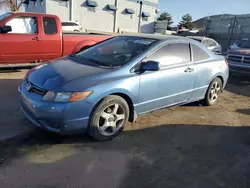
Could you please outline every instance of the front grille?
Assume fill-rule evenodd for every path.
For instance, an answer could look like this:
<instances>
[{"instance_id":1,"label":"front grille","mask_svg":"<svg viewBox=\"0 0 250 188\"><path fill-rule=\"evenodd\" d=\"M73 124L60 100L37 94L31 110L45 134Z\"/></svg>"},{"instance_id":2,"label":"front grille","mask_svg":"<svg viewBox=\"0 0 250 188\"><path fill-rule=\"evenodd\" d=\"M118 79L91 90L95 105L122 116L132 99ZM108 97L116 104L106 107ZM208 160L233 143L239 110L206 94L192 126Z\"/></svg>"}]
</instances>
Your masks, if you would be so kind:
<instances>
[{"instance_id":1,"label":"front grille","mask_svg":"<svg viewBox=\"0 0 250 188\"><path fill-rule=\"evenodd\" d=\"M250 57L244 57L243 62L243 63L250 64Z\"/></svg>"},{"instance_id":2,"label":"front grille","mask_svg":"<svg viewBox=\"0 0 250 188\"><path fill-rule=\"evenodd\" d=\"M241 72L250 73L250 66L249 68L247 67L242 67L234 66L230 66L229 69L230 71L235 72Z\"/></svg>"},{"instance_id":3,"label":"front grille","mask_svg":"<svg viewBox=\"0 0 250 188\"><path fill-rule=\"evenodd\" d=\"M244 58L242 56L230 55L228 55L228 60L234 61L237 62L242 62L242 58Z\"/></svg>"},{"instance_id":4,"label":"front grille","mask_svg":"<svg viewBox=\"0 0 250 188\"><path fill-rule=\"evenodd\" d=\"M47 91L37 86L30 82L27 82L26 88L27 86L27 91L30 92L36 93L40 95L45 95L46 92Z\"/></svg>"},{"instance_id":5,"label":"front grille","mask_svg":"<svg viewBox=\"0 0 250 188\"><path fill-rule=\"evenodd\" d=\"M30 91L31 92L37 93L38 94L43 95L47 92L46 91L42 89L35 86L33 86Z\"/></svg>"}]
</instances>

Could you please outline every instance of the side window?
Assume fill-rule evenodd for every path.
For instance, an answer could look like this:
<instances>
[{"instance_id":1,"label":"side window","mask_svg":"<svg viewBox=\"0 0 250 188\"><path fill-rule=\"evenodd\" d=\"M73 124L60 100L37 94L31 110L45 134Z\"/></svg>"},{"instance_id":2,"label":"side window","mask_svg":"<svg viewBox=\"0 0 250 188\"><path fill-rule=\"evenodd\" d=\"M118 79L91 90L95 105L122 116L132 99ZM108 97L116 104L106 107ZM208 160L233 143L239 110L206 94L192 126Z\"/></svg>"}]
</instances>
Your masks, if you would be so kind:
<instances>
[{"instance_id":1,"label":"side window","mask_svg":"<svg viewBox=\"0 0 250 188\"><path fill-rule=\"evenodd\" d=\"M43 17L44 33L50 35L48 34L53 34L57 33L57 27L55 18L49 17Z\"/></svg>"},{"instance_id":2,"label":"side window","mask_svg":"<svg viewBox=\"0 0 250 188\"><path fill-rule=\"evenodd\" d=\"M7 33L20 34L36 34L37 32L37 22L35 17L17 17L12 19L5 24L6 26L10 26L12 27L12 31Z\"/></svg>"},{"instance_id":3,"label":"side window","mask_svg":"<svg viewBox=\"0 0 250 188\"><path fill-rule=\"evenodd\" d=\"M73 26L78 26L78 24L77 23L73 23Z\"/></svg>"},{"instance_id":4,"label":"side window","mask_svg":"<svg viewBox=\"0 0 250 188\"><path fill-rule=\"evenodd\" d=\"M183 43L172 43L174 44L169 44L159 49L147 58L147 61L155 61L159 62L161 67L163 67L171 65L183 63L192 61L191 60L191 56L189 44Z\"/></svg>"},{"instance_id":5,"label":"side window","mask_svg":"<svg viewBox=\"0 0 250 188\"><path fill-rule=\"evenodd\" d=\"M200 61L205 60L209 58L210 58L209 54L199 47L193 44L192 45L192 49L193 57L194 61Z\"/></svg>"}]
</instances>

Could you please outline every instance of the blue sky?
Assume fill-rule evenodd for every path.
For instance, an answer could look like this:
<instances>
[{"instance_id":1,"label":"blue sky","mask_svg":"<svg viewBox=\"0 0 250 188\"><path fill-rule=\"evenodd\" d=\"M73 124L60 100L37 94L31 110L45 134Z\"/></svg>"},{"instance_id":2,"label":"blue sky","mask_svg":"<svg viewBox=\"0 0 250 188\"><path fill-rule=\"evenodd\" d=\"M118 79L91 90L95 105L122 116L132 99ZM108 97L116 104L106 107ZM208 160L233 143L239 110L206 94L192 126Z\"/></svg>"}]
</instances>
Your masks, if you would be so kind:
<instances>
[{"instance_id":1,"label":"blue sky","mask_svg":"<svg viewBox=\"0 0 250 188\"><path fill-rule=\"evenodd\" d=\"M193 17L194 20L198 19L204 16L218 14L223 14L227 13L234 14L243 14L250 13L250 0L159 0L159 8L161 12L165 11L170 13L173 17L174 23L174 25L178 24L183 14L190 13Z\"/></svg>"}]
</instances>

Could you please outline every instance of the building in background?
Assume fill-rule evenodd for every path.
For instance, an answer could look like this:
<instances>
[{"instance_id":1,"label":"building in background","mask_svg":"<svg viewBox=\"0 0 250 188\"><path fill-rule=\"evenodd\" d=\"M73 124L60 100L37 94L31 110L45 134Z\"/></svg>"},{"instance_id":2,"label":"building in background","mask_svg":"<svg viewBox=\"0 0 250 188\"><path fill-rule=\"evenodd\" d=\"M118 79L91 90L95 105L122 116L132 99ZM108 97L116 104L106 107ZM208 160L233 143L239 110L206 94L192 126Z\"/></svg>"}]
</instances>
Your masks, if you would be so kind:
<instances>
[{"instance_id":1,"label":"building in background","mask_svg":"<svg viewBox=\"0 0 250 188\"><path fill-rule=\"evenodd\" d=\"M52 14L58 15L62 21L77 21L83 26L83 30L94 30L108 32L129 32L154 33L154 23L157 17L158 9L158 0L142 0L144 1L136 0L30 0L26 1L25 10L28 12L36 12Z\"/></svg>"},{"instance_id":2,"label":"building in background","mask_svg":"<svg viewBox=\"0 0 250 188\"><path fill-rule=\"evenodd\" d=\"M226 51L229 47L230 46L235 43L239 43L243 40L250 40L250 14L235 15L231 14L222 14L218 15L215 15L204 17L193 22L196 28L200 28L203 32L202 31L202 35L210 37L214 39L219 43L222 45L224 51Z\"/></svg>"}]
</instances>

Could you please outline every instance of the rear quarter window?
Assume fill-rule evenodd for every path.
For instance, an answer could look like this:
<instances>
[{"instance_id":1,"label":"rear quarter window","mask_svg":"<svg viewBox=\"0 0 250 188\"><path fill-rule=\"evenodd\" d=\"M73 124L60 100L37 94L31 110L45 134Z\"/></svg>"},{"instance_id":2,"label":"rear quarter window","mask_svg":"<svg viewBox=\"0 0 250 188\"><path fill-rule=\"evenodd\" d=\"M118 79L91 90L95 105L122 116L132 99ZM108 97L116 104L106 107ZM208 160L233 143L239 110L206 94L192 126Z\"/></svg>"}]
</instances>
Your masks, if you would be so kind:
<instances>
[{"instance_id":1,"label":"rear quarter window","mask_svg":"<svg viewBox=\"0 0 250 188\"><path fill-rule=\"evenodd\" d=\"M192 43L192 47L193 59L195 61L200 61L205 60L210 58L210 55L198 46L193 44Z\"/></svg>"}]
</instances>

